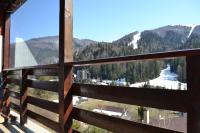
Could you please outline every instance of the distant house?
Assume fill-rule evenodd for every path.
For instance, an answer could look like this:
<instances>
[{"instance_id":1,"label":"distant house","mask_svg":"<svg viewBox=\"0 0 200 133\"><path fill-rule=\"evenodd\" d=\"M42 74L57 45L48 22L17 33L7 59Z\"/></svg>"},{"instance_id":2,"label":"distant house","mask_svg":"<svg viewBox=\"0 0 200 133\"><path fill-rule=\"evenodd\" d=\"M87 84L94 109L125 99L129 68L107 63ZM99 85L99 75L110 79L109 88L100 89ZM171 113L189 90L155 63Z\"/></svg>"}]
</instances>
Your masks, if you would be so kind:
<instances>
[{"instance_id":1,"label":"distant house","mask_svg":"<svg viewBox=\"0 0 200 133\"><path fill-rule=\"evenodd\" d=\"M76 77L78 81L85 80L86 80L90 78L90 74L88 70L78 70L77 73L77 77Z\"/></svg>"}]
</instances>

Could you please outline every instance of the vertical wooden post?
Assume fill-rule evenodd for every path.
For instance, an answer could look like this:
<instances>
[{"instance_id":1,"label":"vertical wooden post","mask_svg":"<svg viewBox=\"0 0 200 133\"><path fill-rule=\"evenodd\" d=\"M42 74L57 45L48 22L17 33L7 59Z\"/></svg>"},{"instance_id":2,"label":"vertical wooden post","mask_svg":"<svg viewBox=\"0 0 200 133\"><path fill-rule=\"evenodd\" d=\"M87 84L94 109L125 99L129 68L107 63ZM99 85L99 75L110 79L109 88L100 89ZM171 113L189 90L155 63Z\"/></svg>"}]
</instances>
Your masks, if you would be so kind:
<instances>
[{"instance_id":1,"label":"vertical wooden post","mask_svg":"<svg viewBox=\"0 0 200 133\"><path fill-rule=\"evenodd\" d=\"M3 93L2 108L2 113L6 116L7 116L5 119L5 123L6 122L8 121L8 115L9 117L10 111L10 102L9 93L9 89L6 87L7 83L6 81L7 77L7 73L3 71L2 74L4 82L3 83Z\"/></svg>"},{"instance_id":2,"label":"vertical wooden post","mask_svg":"<svg viewBox=\"0 0 200 133\"><path fill-rule=\"evenodd\" d=\"M21 80L20 83L20 125L23 126L27 121L27 87L26 82L27 78L27 74L26 70L22 69L20 75Z\"/></svg>"},{"instance_id":3,"label":"vertical wooden post","mask_svg":"<svg viewBox=\"0 0 200 133\"><path fill-rule=\"evenodd\" d=\"M73 61L73 35L73 24L72 0L60 0L60 19L59 46L59 118L60 132L63 133L72 132L72 121L71 114L73 106L72 103L72 95L70 89L72 85L72 66L65 67L65 62L69 62Z\"/></svg>"},{"instance_id":4,"label":"vertical wooden post","mask_svg":"<svg viewBox=\"0 0 200 133\"><path fill-rule=\"evenodd\" d=\"M189 100L187 107L188 105L187 116L187 133L200 133L200 56L191 56L186 58L187 64L187 80L188 102Z\"/></svg>"},{"instance_id":5,"label":"vertical wooden post","mask_svg":"<svg viewBox=\"0 0 200 133\"><path fill-rule=\"evenodd\" d=\"M3 36L4 22L4 16L3 18L4 14L1 10L0 12L0 36L4 37ZM3 101L1 101L2 99L0 101L0 113L2 110ZM3 67L2 63L0 67L1 67L1 71ZM2 55L0 55L0 58L2 58ZM2 73L2 77L3 79L3 75ZM2 40L0 40L0 41L4 41ZM2 42L0 42L0 43L4 43ZM0 89L2 89L1 87Z\"/></svg>"},{"instance_id":6,"label":"vertical wooden post","mask_svg":"<svg viewBox=\"0 0 200 133\"><path fill-rule=\"evenodd\" d=\"M4 36L3 35L3 31L4 23L4 16L3 18L4 14L1 10L0 12L0 35Z\"/></svg>"},{"instance_id":7,"label":"vertical wooden post","mask_svg":"<svg viewBox=\"0 0 200 133\"><path fill-rule=\"evenodd\" d=\"M7 68L9 68L10 48L10 14L5 14L7 13L3 14L3 29L1 29L3 33L3 53L2 70L3 70ZM3 85L4 93L3 104L2 109L3 107L3 113L7 116L9 116L10 112L10 105L9 92L8 88L6 88L7 81L6 83L7 75L7 74L4 70L2 73L3 77ZM7 120L8 119L4 120L7 121Z\"/></svg>"},{"instance_id":8,"label":"vertical wooden post","mask_svg":"<svg viewBox=\"0 0 200 133\"><path fill-rule=\"evenodd\" d=\"M10 55L10 15L6 14L8 15L5 15L5 23L4 38L3 53L3 69L9 68L10 61L9 63Z\"/></svg>"}]
</instances>

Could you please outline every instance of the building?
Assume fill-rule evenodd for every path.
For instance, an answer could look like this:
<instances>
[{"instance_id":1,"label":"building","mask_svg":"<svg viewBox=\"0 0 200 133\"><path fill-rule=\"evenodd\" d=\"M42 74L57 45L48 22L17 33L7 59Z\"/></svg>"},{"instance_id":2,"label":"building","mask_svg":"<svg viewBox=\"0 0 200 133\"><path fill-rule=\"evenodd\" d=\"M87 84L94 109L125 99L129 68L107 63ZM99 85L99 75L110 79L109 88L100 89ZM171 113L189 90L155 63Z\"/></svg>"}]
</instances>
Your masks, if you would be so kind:
<instances>
[{"instance_id":1,"label":"building","mask_svg":"<svg viewBox=\"0 0 200 133\"><path fill-rule=\"evenodd\" d=\"M90 79L90 74L88 70L78 70L77 73L77 77L76 77L78 81L81 81Z\"/></svg>"}]
</instances>

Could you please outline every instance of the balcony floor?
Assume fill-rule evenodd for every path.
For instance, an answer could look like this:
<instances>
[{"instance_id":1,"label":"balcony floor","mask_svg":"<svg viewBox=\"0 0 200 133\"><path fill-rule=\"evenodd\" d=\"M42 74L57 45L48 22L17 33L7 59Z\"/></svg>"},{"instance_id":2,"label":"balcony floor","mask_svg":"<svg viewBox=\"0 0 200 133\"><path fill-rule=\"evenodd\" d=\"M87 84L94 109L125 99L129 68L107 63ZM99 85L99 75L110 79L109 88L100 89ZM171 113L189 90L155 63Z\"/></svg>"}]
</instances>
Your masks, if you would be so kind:
<instances>
[{"instance_id":1,"label":"balcony floor","mask_svg":"<svg viewBox=\"0 0 200 133\"><path fill-rule=\"evenodd\" d=\"M17 120L15 122L9 123L11 122L6 123L2 123L3 121L3 119L0 115L0 133L51 133L54 131L47 130L46 127L45 127L37 122L29 118L28 117L27 125L26 123L24 127L22 127L20 126L19 121L19 114L18 114L15 112L11 110L11 114L17 117Z\"/></svg>"}]
</instances>

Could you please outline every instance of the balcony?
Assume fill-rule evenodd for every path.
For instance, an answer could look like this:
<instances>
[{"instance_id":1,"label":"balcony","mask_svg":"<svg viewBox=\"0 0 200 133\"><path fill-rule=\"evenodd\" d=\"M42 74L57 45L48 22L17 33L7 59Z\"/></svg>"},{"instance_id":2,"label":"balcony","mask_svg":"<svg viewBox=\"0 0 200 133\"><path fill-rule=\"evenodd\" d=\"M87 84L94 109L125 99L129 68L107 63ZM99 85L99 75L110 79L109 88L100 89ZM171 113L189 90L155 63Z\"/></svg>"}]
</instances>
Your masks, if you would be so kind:
<instances>
[{"instance_id":1,"label":"balcony","mask_svg":"<svg viewBox=\"0 0 200 133\"><path fill-rule=\"evenodd\" d=\"M187 63L187 69L188 73L187 77L188 81L188 91L176 90L163 90L163 89L122 87L116 86L110 86L94 85L74 83L70 86L70 92L68 92L70 100L67 96L64 102L64 108L68 108L66 111L65 117L77 120L106 129L110 131L117 132L123 129L124 132L145 132L149 133L154 132L177 132L152 126L121 119L116 117L108 116L73 107L70 99L74 96L79 96L92 98L128 104L133 105L138 105L157 108L161 109L165 109L179 111L188 113L188 122L187 127L194 126L189 124L192 122L195 124L193 116L198 114L193 108L198 106L198 101L196 100L199 96L197 92L195 84L198 84L198 81L195 75L198 75L198 68L200 49L195 50L190 50L170 52L140 55L103 59L65 63L65 68L69 68L77 66L92 65L112 63L126 62L140 60L156 60L164 58L186 57ZM28 75L42 76L46 75L50 76L58 76L59 70L59 64L53 65L31 67L27 67L10 69L4 69L4 79L6 79L5 84L15 84L20 85L20 92L15 92L7 88L6 89L5 97L4 101L7 103L9 96L20 100L20 104L18 105L11 100L10 104L5 104L17 111L21 114L20 121L21 123L29 117L36 120L53 129L58 131L59 127L59 123L53 121L42 116L35 113L27 108L27 104L31 104L55 113L59 114L59 103L56 103L45 100L35 98L27 95L27 88L29 87L39 89L43 89L54 92L59 93L58 90L59 82L51 81L46 81L40 82L28 79L27 78ZM18 75L19 79L10 78L6 78L10 75ZM195 129L193 127L189 129ZM65 124L69 124L68 122Z\"/></svg>"},{"instance_id":2,"label":"balcony","mask_svg":"<svg viewBox=\"0 0 200 133\"><path fill-rule=\"evenodd\" d=\"M73 119L75 120L102 128L112 132L135 133L178 133L178 131L171 130L123 119L117 117L105 115L100 113L90 111L73 106L73 96L79 96L131 105L135 105L161 109L177 111L187 113L187 133L199 133L200 131L199 120L200 122L199 113L200 113L199 106L200 91L198 87L200 82L200 68L200 49L191 49L175 51L154 53L150 54L142 54L127 56L97 59L82 61L73 61L72 48L72 23L71 0L60 0L59 51L59 63L55 64L9 68L9 49L10 45L9 40L9 34L10 21L7 13L2 15L5 19L2 34L4 38L3 49L3 68L2 73L4 94L1 103L1 107L2 113L5 118L5 124L11 124L11 126L6 128L11 131L12 123L8 122L9 120L10 109L15 110L18 114L19 123L15 124L22 129L26 126L27 121L34 120L40 123L56 132L79 132L72 128ZM83 66L92 66L104 64L114 64L132 62L179 58L183 56L186 60L187 80L187 90L169 90L154 88L144 88L113 86L95 85L89 84L75 83L73 79L73 68ZM33 88L36 90L43 90L55 93L58 97L58 102L35 97L28 94L28 92ZM43 76L55 76L59 80L36 80L31 77L41 77ZM48 116L40 110L44 110L49 112ZM31 132L31 129L25 129L24 132ZM6 4L6 8L4 10L10 9L8 4ZM14 89L14 85L19 86L19 89ZM16 7L11 9L14 11ZM64 6L66 3L67 7Z\"/></svg>"}]
</instances>

